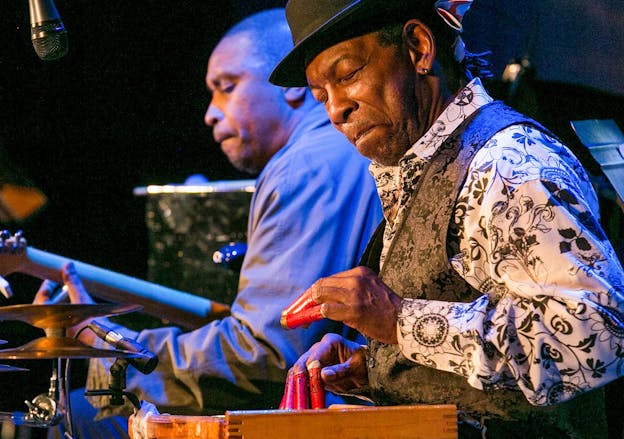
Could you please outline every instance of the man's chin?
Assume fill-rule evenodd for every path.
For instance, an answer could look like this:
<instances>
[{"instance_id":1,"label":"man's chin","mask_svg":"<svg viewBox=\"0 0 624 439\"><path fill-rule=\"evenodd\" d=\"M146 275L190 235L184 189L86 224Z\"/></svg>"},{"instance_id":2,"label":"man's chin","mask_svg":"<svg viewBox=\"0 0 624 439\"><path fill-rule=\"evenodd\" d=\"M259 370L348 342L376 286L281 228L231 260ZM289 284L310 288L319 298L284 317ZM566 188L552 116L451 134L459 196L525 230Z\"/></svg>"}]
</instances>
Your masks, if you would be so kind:
<instances>
[{"instance_id":1,"label":"man's chin","mask_svg":"<svg viewBox=\"0 0 624 439\"><path fill-rule=\"evenodd\" d=\"M370 148L358 148L358 152L365 157L374 162L381 165L386 166L397 166L402 154L397 155L396 158L394 154L389 154L389 151L379 148L372 147Z\"/></svg>"},{"instance_id":2,"label":"man's chin","mask_svg":"<svg viewBox=\"0 0 624 439\"><path fill-rule=\"evenodd\" d=\"M362 135L355 143L355 147L361 155L373 161L382 165L388 166L397 165L399 157L395 157L395 154L389 150L389 139L381 134L386 134L386 132L381 130L381 126L376 126Z\"/></svg>"},{"instance_id":3,"label":"man's chin","mask_svg":"<svg viewBox=\"0 0 624 439\"><path fill-rule=\"evenodd\" d=\"M262 169L258 169L258 166L254 166L252 163L244 162L243 162L236 160L229 159L231 164L239 171L244 172L251 175L256 175L260 173Z\"/></svg>"},{"instance_id":4,"label":"man's chin","mask_svg":"<svg viewBox=\"0 0 624 439\"><path fill-rule=\"evenodd\" d=\"M231 165L239 171L249 173L254 173L255 166L251 163L243 157L236 153L239 153L238 149L227 147L230 145L224 145L222 142L221 147L222 151L226 156Z\"/></svg>"}]
</instances>

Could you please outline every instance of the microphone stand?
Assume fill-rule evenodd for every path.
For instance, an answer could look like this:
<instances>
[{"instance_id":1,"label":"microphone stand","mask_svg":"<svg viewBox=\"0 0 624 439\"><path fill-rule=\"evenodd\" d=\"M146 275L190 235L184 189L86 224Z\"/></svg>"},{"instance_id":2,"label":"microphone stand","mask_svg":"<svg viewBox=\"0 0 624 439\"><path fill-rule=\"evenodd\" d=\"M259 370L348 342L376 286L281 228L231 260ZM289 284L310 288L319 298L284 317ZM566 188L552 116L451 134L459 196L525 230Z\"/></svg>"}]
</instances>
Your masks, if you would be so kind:
<instances>
[{"instance_id":1,"label":"microphone stand","mask_svg":"<svg viewBox=\"0 0 624 439\"><path fill-rule=\"evenodd\" d=\"M105 389L85 390L85 396L111 396L110 403L112 405L120 406L124 404L124 397L126 397L133 405L137 410L140 409L140 402L137 396L130 392L125 391L126 383L126 373L129 362L124 358L117 358L116 360L110 368L110 374L109 389Z\"/></svg>"}]
</instances>

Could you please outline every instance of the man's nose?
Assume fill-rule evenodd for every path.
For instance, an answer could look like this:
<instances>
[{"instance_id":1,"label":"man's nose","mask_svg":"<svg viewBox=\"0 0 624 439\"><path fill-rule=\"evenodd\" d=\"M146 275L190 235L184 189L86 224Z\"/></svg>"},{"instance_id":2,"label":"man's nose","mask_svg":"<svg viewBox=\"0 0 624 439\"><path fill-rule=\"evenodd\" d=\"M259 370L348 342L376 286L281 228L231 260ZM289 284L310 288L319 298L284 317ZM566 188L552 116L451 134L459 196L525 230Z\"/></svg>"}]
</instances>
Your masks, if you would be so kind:
<instances>
[{"instance_id":1,"label":"man's nose","mask_svg":"<svg viewBox=\"0 0 624 439\"><path fill-rule=\"evenodd\" d=\"M215 105L211 102L207 109L205 114L204 119L205 124L209 126L213 126L217 124L223 118L223 114L221 110Z\"/></svg>"},{"instance_id":2,"label":"man's nose","mask_svg":"<svg viewBox=\"0 0 624 439\"><path fill-rule=\"evenodd\" d=\"M342 93L334 92L328 98L326 105L326 110L331 121L335 125L339 125L348 122L350 114L357 109L357 103Z\"/></svg>"}]
</instances>

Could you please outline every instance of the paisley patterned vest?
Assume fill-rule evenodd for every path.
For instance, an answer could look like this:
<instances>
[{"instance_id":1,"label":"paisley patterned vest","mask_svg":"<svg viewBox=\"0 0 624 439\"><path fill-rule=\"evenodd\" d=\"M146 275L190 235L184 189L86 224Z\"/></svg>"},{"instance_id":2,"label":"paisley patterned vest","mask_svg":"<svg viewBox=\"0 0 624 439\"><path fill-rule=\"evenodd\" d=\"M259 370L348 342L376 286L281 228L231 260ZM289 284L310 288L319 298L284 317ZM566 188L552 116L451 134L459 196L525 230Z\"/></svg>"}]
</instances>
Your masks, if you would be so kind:
<instances>
[{"instance_id":1,"label":"paisley patterned vest","mask_svg":"<svg viewBox=\"0 0 624 439\"><path fill-rule=\"evenodd\" d=\"M497 132L513 124L529 124L547 132L543 127L499 102L494 102L483 107L465 121L441 146L423 172L388 252L380 277L391 289L402 297L461 302L473 301L482 294L474 289L452 269L448 256L459 252L457 239L447 239L447 235L453 233L453 218L455 202L466 178L467 169L476 152ZM527 434L527 420L532 419L539 433L582 435L577 437L590 437L576 427L570 427L580 402L583 411L601 412L604 406L601 391L589 392L591 401L584 402L585 396L578 397L567 403L545 408L537 408L530 405L520 391L481 391L470 386L464 377L414 363L403 356L396 345L388 345L369 339L368 375L373 398L379 405L424 403L429 404L455 403L460 411L478 419L484 416L495 418L503 428L500 432L507 434L506 421L520 421L523 427L518 429L517 422L508 423L513 433ZM378 271L383 234L383 224L371 240L362 264ZM544 423L557 423L553 430L548 430ZM560 421L566 425L559 426Z\"/></svg>"}]
</instances>

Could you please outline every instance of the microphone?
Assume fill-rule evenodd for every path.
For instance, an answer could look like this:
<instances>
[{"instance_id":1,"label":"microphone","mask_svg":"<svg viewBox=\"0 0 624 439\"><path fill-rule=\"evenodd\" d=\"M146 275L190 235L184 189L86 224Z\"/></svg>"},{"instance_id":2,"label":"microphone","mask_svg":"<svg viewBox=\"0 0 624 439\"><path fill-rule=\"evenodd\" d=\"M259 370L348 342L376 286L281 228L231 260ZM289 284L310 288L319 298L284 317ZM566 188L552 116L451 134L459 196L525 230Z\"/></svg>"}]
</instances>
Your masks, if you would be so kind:
<instances>
[{"instance_id":1,"label":"microphone","mask_svg":"<svg viewBox=\"0 0 624 439\"><path fill-rule=\"evenodd\" d=\"M54 4L53 0L29 0L29 7L31 30L31 38L34 49L40 59L45 60L54 60L62 57L68 52L68 43L67 32L59 14Z\"/></svg>"},{"instance_id":2,"label":"microphone","mask_svg":"<svg viewBox=\"0 0 624 439\"><path fill-rule=\"evenodd\" d=\"M158 363L158 357L153 353L148 350L136 341L123 336L104 325L93 320L88 326L98 337L112 346L117 349L139 354L141 356L134 358L128 358L128 362L136 368L140 372L147 375L155 369Z\"/></svg>"}]
</instances>

